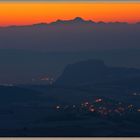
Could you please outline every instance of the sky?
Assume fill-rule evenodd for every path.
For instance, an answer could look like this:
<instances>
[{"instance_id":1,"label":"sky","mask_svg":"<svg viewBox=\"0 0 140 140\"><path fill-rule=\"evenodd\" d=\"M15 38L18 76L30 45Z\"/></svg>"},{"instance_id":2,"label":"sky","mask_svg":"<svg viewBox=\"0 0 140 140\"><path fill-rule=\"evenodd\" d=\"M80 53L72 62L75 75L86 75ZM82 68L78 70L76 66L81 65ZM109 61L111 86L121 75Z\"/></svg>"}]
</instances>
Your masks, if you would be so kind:
<instances>
[{"instance_id":1,"label":"sky","mask_svg":"<svg viewBox=\"0 0 140 140\"><path fill-rule=\"evenodd\" d=\"M21 0L23 1L18 0L14 1L10 0L6 0L4 1L0 0L0 26L19 25L26 25L43 22L49 23L54 21L58 19L69 20L67 19L72 19L76 17L81 17L87 20L89 19L97 22L100 21L108 22L112 22L116 21L133 23L138 22L140 21L140 1L138 0L134 2L130 1L119 1L121 0L115 1L106 1L104 0L104 2L99 0L82 1L76 1L72 0L70 1L62 0L64 1L54 0L45 0L47 1L33 0L28 1L26 0Z\"/></svg>"}]
</instances>

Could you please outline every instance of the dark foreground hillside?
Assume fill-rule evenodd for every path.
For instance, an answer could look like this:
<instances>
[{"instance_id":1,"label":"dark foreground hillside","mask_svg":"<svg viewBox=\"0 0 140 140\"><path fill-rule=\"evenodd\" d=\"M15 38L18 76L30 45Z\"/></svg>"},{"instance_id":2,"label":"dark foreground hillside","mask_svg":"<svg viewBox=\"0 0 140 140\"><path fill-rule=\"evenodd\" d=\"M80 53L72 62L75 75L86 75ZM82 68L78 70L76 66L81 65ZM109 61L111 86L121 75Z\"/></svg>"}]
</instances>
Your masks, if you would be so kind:
<instances>
[{"instance_id":1,"label":"dark foreground hillside","mask_svg":"<svg viewBox=\"0 0 140 140\"><path fill-rule=\"evenodd\" d=\"M26 90L24 94L21 87L19 91L15 86L13 91L12 87L5 87L6 90L1 90L0 93L8 97L6 98L11 98L9 101L5 98L1 98L0 117L0 136L140 136L139 117L140 117L139 106L133 103L135 99L132 94L128 96L127 101L125 95L119 96L117 100L110 96L106 97L102 95L97 95L100 89L96 89L96 91L91 92L84 90L79 89L54 87L37 86L27 87L33 90ZM102 94L106 94L106 90L102 89ZM21 96L15 95L17 90ZM8 90L12 90L11 94ZM140 98L136 96L137 100ZM132 97L131 101L129 97ZM110 95L114 93L112 92ZM120 100L118 100L120 96ZM32 96L32 98L29 97Z\"/></svg>"},{"instance_id":2,"label":"dark foreground hillside","mask_svg":"<svg viewBox=\"0 0 140 140\"><path fill-rule=\"evenodd\" d=\"M106 65L102 61L98 60L90 60L68 65L63 73L54 85L19 85L15 86L11 85L3 86L0 87L0 136L47 136L51 137L58 136L140 136L140 101L140 90L139 79L140 69L111 67Z\"/></svg>"}]
</instances>

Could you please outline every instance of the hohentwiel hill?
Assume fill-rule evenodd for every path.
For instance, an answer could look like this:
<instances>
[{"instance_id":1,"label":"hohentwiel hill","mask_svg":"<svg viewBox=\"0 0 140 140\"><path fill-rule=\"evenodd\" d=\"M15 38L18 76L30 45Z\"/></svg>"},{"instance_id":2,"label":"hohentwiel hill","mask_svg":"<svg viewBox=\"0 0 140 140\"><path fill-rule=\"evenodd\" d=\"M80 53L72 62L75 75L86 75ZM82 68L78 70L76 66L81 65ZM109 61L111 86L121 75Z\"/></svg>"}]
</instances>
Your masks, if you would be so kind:
<instances>
[{"instance_id":1,"label":"hohentwiel hill","mask_svg":"<svg viewBox=\"0 0 140 140\"><path fill-rule=\"evenodd\" d=\"M140 69L131 68L119 67L114 67L105 65L103 61L91 59L92 60L83 61L72 64L67 65L62 74L57 80L55 84L58 85L73 86L78 85L85 85L104 84L108 84L123 85L121 84L134 86L140 86L140 84L138 84L140 80Z\"/></svg>"}]
</instances>

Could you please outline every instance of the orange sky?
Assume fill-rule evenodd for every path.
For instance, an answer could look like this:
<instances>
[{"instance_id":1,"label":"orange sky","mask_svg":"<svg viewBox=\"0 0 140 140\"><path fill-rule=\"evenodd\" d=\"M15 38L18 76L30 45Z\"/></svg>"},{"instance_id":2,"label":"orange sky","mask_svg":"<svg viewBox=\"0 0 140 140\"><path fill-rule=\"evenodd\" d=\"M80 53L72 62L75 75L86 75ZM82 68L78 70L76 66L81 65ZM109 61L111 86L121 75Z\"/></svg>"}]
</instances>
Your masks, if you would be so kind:
<instances>
[{"instance_id":1,"label":"orange sky","mask_svg":"<svg viewBox=\"0 0 140 140\"><path fill-rule=\"evenodd\" d=\"M140 21L140 3L133 3L131 2L127 3L109 2L105 3L101 2L100 3L90 2L86 3L82 2L77 3L75 2L46 2L42 3L32 2L12 2L14 3L6 2L8 3L1 2L0 5L0 24L1 26L14 25L22 25L35 23L42 22L46 22L48 23L56 20L57 19L71 19L78 16L78 17L82 17L85 19L91 19L95 21L106 21L104 22L113 21L120 21L135 22Z\"/></svg>"}]
</instances>

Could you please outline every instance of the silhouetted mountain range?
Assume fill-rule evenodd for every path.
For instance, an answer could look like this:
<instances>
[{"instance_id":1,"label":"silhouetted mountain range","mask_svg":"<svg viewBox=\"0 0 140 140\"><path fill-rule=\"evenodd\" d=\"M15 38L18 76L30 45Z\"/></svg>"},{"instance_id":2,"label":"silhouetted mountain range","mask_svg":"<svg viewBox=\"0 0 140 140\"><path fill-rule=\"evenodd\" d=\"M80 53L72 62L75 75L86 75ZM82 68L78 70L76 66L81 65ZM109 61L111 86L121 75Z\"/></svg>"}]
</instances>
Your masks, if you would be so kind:
<instances>
[{"instance_id":1,"label":"silhouetted mountain range","mask_svg":"<svg viewBox=\"0 0 140 140\"><path fill-rule=\"evenodd\" d=\"M121 22L117 21L113 22L105 22L101 21L97 22L90 20L84 20L84 19L80 17L76 17L73 19L67 20L63 20L59 19L53 22L49 23L41 22L42 23L37 23L30 25L26 25L20 26L22 25L17 26L19 25L13 25L8 27L26 27L37 26L41 27L42 26L43 27L51 25L72 25L83 24L94 25L109 24L115 24L113 25L122 24L129 24L126 22ZM140 22L136 22L138 23L133 23L135 24L139 24Z\"/></svg>"},{"instance_id":2,"label":"silhouetted mountain range","mask_svg":"<svg viewBox=\"0 0 140 140\"><path fill-rule=\"evenodd\" d=\"M32 79L37 78L41 76L49 75L54 77L58 77L62 70L66 65L70 63L74 63L78 61L89 59L98 59L105 60L108 64L116 66L120 66L135 67L139 68L140 66L139 62L140 54L139 48L140 44L140 24L129 24L117 22L109 23L100 22L96 23L90 20L85 20L79 17L69 20L58 20L55 22L49 24L45 23L36 24L28 26L15 26L0 28L0 62L1 66L0 73L0 84L10 83L20 83L24 81L24 83L32 83Z\"/></svg>"},{"instance_id":3,"label":"silhouetted mountain range","mask_svg":"<svg viewBox=\"0 0 140 140\"><path fill-rule=\"evenodd\" d=\"M91 24L96 23L91 20L85 20L80 17L77 17L71 20L58 20L55 22L50 23L50 25L64 25L67 24L65 25L74 24Z\"/></svg>"},{"instance_id":4,"label":"silhouetted mountain range","mask_svg":"<svg viewBox=\"0 0 140 140\"><path fill-rule=\"evenodd\" d=\"M121 82L121 84L125 82L133 84L134 81L138 82L139 80L140 82L140 69L129 68L117 67L113 67L105 65L103 61L97 60L88 60L86 61L82 61L77 63L71 64L70 64L65 68L63 73L58 79L56 82L56 84L61 85L93 85L99 83L114 83L114 81L116 85Z\"/></svg>"},{"instance_id":5,"label":"silhouetted mountain range","mask_svg":"<svg viewBox=\"0 0 140 140\"><path fill-rule=\"evenodd\" d=\"M60 51L58 52L65 51L87 51L97 49L105 49L110 48L108 49L117 48L137 48L140 44L139 35L140 37L140 28L139 24L130 24L118 22L109 22L111 23L98 22L96 23L90 20L85 20L79 17L78 17L71 20L58 20L55 22L49 24L45 23L42 23L24 26L11 26L3 28L0 28L0 48L23 49L28 49L48 51Z\"/></svg>"}]
</instances>

